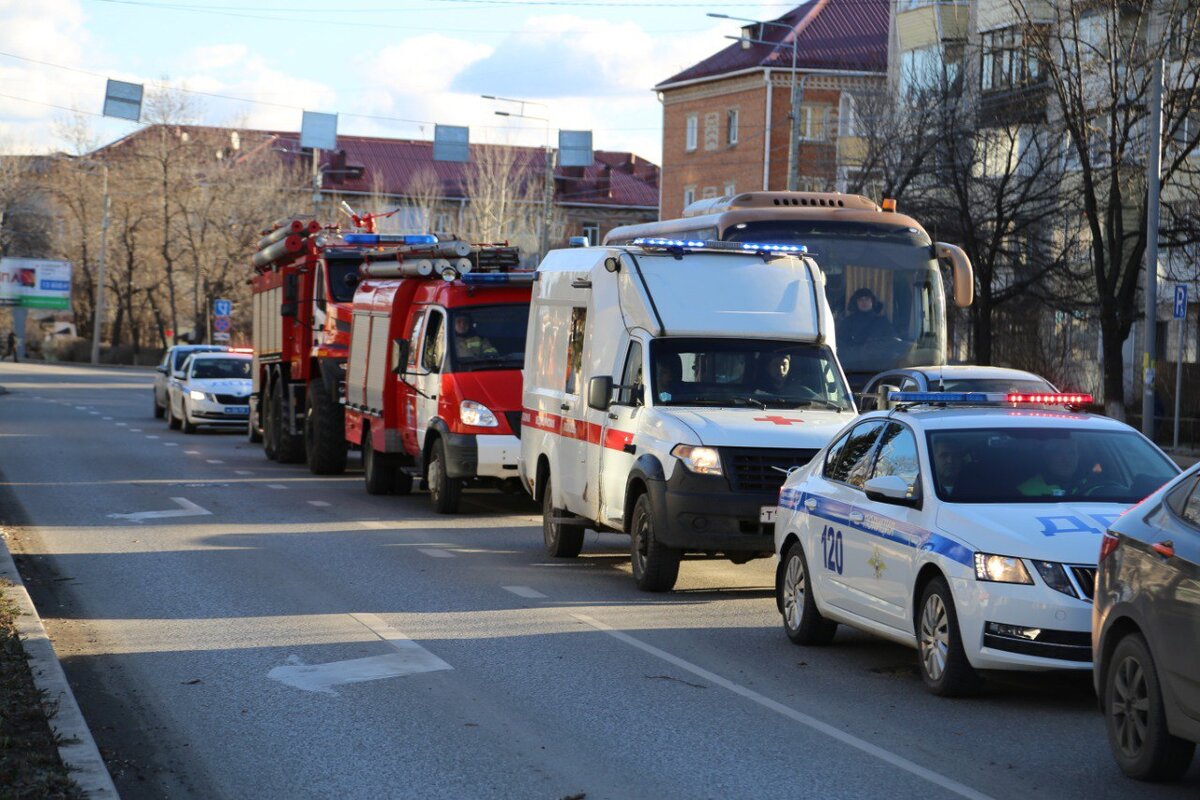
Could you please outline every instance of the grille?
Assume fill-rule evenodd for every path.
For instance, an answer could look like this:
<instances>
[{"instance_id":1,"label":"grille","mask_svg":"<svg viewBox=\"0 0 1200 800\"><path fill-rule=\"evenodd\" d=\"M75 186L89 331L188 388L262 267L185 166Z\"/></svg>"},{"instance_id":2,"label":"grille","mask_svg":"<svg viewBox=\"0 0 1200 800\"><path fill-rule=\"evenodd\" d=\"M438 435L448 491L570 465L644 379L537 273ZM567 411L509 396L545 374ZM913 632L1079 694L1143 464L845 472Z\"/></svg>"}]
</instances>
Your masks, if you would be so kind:
<instances>
[{"instance_id":1,"label":"grille","mask_svg":"<svg viewBox=\"0 0 1200 800\"><path fill-rule=\"evenodd\" d=\"M1097 568L1088 566L1068 566L1076 582L1083 593L1083 599L1092 602L1094 594Z\"/></svg>"},{"instance_id":2,"label":"grille","mask_svg":"<svg viewBox=\"0 0 1200 800\"><path fill-rule=\"evenodd\" d=\"M786 477L786 469L807 464L817 452L815 449L738 448L722 448L721 452L724 466L734 492L778 492Z\"/></svg>"},{"instance_id":3,"label":"grille","mask_svg":"<svg viewBox=\"0 0 1200 800\"><path fill-rule=\"evenodd\" d=\"M244 395L220 394L216 394L215 397L217 402L225 405L246 405L248 402L248 396Z\"/></svg>"},{"instance_id":4,"label":"grille","mask_svg":"<svg viewBox=\"0 0 1200 800\"><path fill-rule=\"evenodd\" d=\"M503 413L509 426L515 436L520 437L522 411L507 411Z\"/></svg>"}]
</instances>

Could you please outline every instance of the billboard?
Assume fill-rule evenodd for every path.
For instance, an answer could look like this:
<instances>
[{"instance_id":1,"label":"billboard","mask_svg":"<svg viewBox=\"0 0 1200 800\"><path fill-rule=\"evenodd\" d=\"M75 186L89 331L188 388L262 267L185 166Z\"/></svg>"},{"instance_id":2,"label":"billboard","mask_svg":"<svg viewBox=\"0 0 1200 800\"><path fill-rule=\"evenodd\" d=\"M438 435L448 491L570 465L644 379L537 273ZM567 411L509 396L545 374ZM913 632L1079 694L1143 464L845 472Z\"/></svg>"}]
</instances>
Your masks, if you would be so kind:
<instances>
[{"instance_id":1,"label":"billboard","mask_svg":"<svg viewBox=\"0 0 1200 800\"><path fill-rule=\"evenodd\" d=\"M69 309L71 305L71 278L72 268L69 262L42 259L16 258L1 258L0 263L0 305L42 309Z\"/></svg>"}]
</instances>

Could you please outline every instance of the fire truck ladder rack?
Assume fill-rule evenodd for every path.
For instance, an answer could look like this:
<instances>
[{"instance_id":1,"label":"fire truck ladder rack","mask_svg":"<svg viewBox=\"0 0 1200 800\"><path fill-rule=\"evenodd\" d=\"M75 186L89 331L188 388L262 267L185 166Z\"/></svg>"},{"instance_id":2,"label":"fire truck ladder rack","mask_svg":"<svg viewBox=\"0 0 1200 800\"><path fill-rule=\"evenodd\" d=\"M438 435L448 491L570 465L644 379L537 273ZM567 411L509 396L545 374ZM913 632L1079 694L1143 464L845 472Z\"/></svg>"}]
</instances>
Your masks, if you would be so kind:
<instances>
[{"instance_id":1,"label":"fire truck ladder rack","mask_svg":"<svg viewBox=\"0 0 1200 800\"><path fill-rule=\"evenodd\" d=\"M258 244L258 250L251 261L255 269L260 273L269 271L280 261L292 258L303 249L308 238L322 229L321 224L315 220L306 221L295 218L284 218L273 223L264 233Z\"/></svg>"},{"instance_id":2,"label":"fire truck ladder rack","mask_svg":"<svg viewBox=\"0 0 1200 800\"><path fill-rule=\"evenodd\" d=\"M363 277L383 278L402 277L436 277L449 281L480 273L511 273L519 264L518 248L502 245L473 245L459 239L439 242L408 245L366 253L360 271Z\"/></svg>"}]
</instances>

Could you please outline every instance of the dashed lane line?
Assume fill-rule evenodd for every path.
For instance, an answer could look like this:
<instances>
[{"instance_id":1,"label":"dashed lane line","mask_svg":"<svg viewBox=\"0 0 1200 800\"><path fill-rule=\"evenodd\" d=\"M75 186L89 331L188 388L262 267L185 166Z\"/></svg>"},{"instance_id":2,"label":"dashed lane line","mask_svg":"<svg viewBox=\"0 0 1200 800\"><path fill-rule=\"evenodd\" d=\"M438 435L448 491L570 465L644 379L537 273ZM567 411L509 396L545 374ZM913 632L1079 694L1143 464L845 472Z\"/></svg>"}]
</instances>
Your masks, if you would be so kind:
<instances>
[{"instance_id":1,"label":"dashed lane line","mask_svg":"<svg viewBox=\"0 0 1200 800\"><path fill-rule=\"evenodd\" d=\"M433 558L455 558L454 554L446 550L435 548L418 548L418 552Z\"/></svg>"},{"instance_id":2,"label":"dashed lane line","mask_svg":"<svg viewBox=\"0 0 1200 800\"><path fill-rule=\"evenodd\" d=\"M318 500L308 500L308 504L313 506L322 508L332 506L329 502Z\"/></svg>"},{"instance_id":3,"label":"dashed lane line","mask_svg":"<svg viewBox=\"0 0 1200 800\"><path fill-rule=\"evenodd\" d=\"M185 454L192 455L200 455L200 451L194 450L184 450Z\"/></svg>"},{"instance_id":4,"label":"dashed lane line","mask_svg":"<svg viewBox=\"0 0 1200 800\"><path fill-rule=\"evenodd\" d=\"M544 599L548 596L527 586L502 586L501 588L513 594L523 598L532 599Z\"/></svg>"},{"instance_id":5,"label":"dashed lane line","mask_svg":"<svg viewBox=\"0 0 1200 800\"><path fill-rule=\"evenodd\" d=\"M149 440L156 440L160 438L160 436L156 435L148 434L144 437Z\"/></svg>"},{"instance_id":6,"label":"dashed lane line","mask_svg":"<svg viewBox=\"0 0 1200 800\"><path fill-rule=\"evenodd\" d=\"M224 461L219 459L206 459L206 463L213 464L224 464Z\"/></svg>"},{"instance_id":7,"label":"dashed lane line","mask_svg":"<svg viewBox=\"0 0 1200 800\"><path fill-rule=\"evenodd\" d=\"M178 445L177 443L173 442L163 442L164 446L171 447L177 447Z\"/></svg>"},{"instance_id":8,"label":"dashed lane line","mask_svg":"<svg viewBox=\"0 0 1200 800\"><path fill-rule=\"evenodd\" d=\"M266 487L275 490L286 490L288 486L281 484L267 484Z\"/></svg>"},{"instance_id":9,"label":"dashed lane line","mask_svg":"<svg viewBox=\"0 0 1200 800\"><path fill-rule=\"evenodd\" d=\"M247 470L235 470L235 474L244 476L253 475L253 471Z\"/></svg>"}]
</instances>

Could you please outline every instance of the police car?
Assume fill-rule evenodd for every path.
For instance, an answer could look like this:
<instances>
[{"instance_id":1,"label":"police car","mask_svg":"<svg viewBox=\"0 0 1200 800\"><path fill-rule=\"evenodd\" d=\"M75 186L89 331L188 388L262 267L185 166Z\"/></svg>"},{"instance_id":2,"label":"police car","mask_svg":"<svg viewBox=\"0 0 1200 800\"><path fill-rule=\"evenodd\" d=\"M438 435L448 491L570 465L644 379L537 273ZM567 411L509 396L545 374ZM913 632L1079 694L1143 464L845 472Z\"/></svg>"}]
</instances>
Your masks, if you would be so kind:
<instances>
[{"instance_id":1,"label":"police car","mask_svg":"<svg viewBox=\"0 0 1200 800\"><path fill-rule=\"evenodd\" d=\"M185 434L194 434L200 425L245 427L248 422L248 399L251 392L251 356L242 351L216 353L202 352L189 355L185 361L178 378L170 384L168 394L167 419L170 429L182 429Z\"/></svg>"},{"instance_id":2,"label":"police car","mask_svg":"<svg viewBox=\"0 0 1200 800\"><path fill-rule=\"evenodd\" d=\"M1091 669L1090 614L1101 535L1118 516L1178 473L1178 468L1151 441L1119 421L1069 410L1092 400L1087 395L894 392L894 408L865 414L846 427L806 466L793 472L782 487L774 540L778 556L777 601L787 635L797 644L816 645L830 643L839 622L917 648L922 679L933 693L948 696L971 693L980 684L978 670Z\"/></svg>"}]
</instances>

